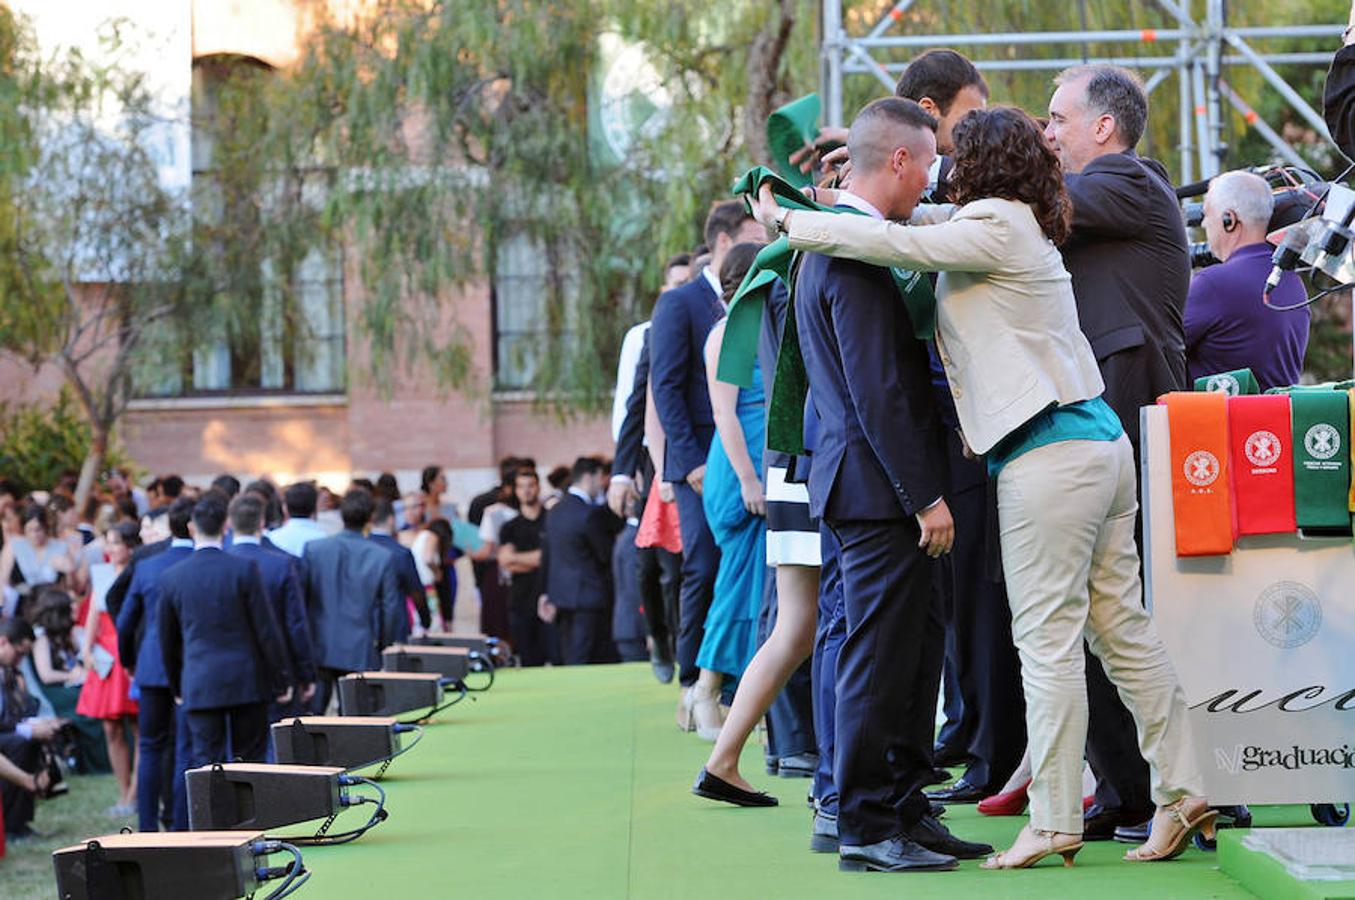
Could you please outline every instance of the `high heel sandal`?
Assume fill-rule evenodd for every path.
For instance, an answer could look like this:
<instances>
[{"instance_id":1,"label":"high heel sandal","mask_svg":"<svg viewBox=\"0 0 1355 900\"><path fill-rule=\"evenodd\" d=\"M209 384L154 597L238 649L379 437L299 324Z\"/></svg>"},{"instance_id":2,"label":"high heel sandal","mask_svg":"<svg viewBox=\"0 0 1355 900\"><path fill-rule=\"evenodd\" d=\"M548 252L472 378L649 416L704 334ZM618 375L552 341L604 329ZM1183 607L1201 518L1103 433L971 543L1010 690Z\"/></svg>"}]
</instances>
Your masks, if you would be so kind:
<instances>
[{"instance_id":1,"label":"high heel sandal","mask_svg":"<svg viewBox=\"0 0 1355 900\"><path fill-rule=\"evenodd\" d=\"M1057 832L1034 829L1027 826L1018 836L1012 847L985 860L980 868L989 870L1024 869L1032 867L1046 857L1056 854L1062 856L1064 867L1073 867L1074 858L1084 845L1080 835L1062 834ZM1022 859L1008 859L1026 834L1033 835L1044 842L1045 846ZM1055 840L1060 836L1066 840L1060 843Z\"/></svg>"},{"instance_id":2,"label":"high heel sandal","mask_svg":"<svg viewBox=\"0 0 1355 900\"><path fill-rule=\"evenodd\" d=\"M693 696L694 687L685 687L680 689L679 698L675 716L676 724L679 730L685 732L691 732L695 730L696 726L693 715Z\"/></svg>"},{"instance_id":3,"label":"high heel sandal","mask_svg":"<svg viewBox=\"0 0 1355 900\"><path fill-rule=\"evenodd\" d=\"M699 693L699 688L693 688L691 704L693 727L699 739L710 742L715 742L719 736L723 722L720 712L719 694L709 695Z\"/></svg>"},{"instance_id":4,"label":"high heel sandal","mask_svg":"<svg viewBox=\"0 0 1355 900\"><path fill-rule=\"evenodd\" d=\"M994 795L984 799L977 804L977 811L981 814L991 816L1016 816L1021 814L1026 808L1028 801L1028 792L1031 781L1027 780L1023 784L1012 790Z\"/></svg>"},{"instance_id":5,"label":"high heel sandal","mask_svg":"<svg viewBox=\"0 0 1355 900\"><path fill-rule=\"evenodd\" d=\"M1166 816L1161 822L1155 814L1148 843L1127 852L1123 858L1127 861L1164 861L1173 859L1184 852L1195 832L1202 832L1207 839L1213 839L1215 835L1215 823L1219 811L1209 808L1204 798L1183 798L1157 811ZM1152 843L1158 843L1161 849L1149 849Z\"/></svg>"}]
</instances>

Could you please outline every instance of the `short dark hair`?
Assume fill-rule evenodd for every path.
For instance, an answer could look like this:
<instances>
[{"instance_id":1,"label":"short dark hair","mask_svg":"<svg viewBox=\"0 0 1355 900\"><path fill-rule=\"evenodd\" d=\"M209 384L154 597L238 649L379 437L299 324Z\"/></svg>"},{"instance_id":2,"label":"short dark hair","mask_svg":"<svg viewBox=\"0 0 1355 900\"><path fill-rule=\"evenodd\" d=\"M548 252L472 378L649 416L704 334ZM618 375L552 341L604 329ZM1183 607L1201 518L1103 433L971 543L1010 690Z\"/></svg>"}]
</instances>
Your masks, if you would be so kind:
<instances>
[{"instance_id":1,"label":"short dark hair","mask_svg":"<svg viewBox=\"0 0 1355 900\"><path fill-rule=\"evenodd\" d=\"M172 503L166 513L172 538L187 539L191 538L188 528L189 521L193 519L195 505L193 501L187 498L179 498Z\"/></svg>"},{"instance_id":2,"label":"short dark hair","mask_svg":"<svg viewBox=\"0 0 1355 900\"><path fill-rule=\"evenodd\" d=\"M390 472L381 472L375 482L374 495L380 498L391 500L399 497L400 493L396 476Z\"/></svg>"},{"instance_id":3,"label":"short dark hair","mask_svg":"<svg viewBox=\"0 0 1355 900\"><path fill-rule=\"evenodd\" d=\"M111 532L116 532L124 545L130 550L134 550L141 545L140 530L138 523L129 519L112 524L106 531Z\"/></svg>"},{"instance_id":4,"label":"short dark hair","mask_svg":"<svg viewBox=\"0 0 1355 900\"><path fill-rule=\"evenodd\" d=\"M211 488L222 492L228 498L233 498L241 491L241 483L238 478L228 473L224 473L216 477L211 484Z\"/></svg>"},{"instance_id":5,"label":"short dark hair","mask_svg":"<svg viewBox=\"0 0 1355 900\"><path fill-rule=\"evenodd\" d=\"M0 621L0 636L6 639L11 646L15 646L26 641L30 642L35 640L35 634L31 625L23 617L16 616L7 620Z\"/></svg>"},{"instance_id":6,"label":"short dark hair","mask_svg":"<svg viewBox=\"0 0 1355 900\"><path fill-rule=\"evenodd\" d=\"M1109 64L1088 64L1065 69L1055 79L1055 84L1060 86L1083 78L1088 78L1085 89L1085 105L1100 115L1111 115L1126 147L1132 149L1137 145L1145 130L1148 116L1148 99L1138 75L1127 69Z\"/></svg>"},{"instance_id":7,"label":"short dark hair","mask_svg":"<svg viewBox=\"0 0 1355 900\"><path fill-rule=\"evenodd\" d=\"M318 493L314 484L310 482L300 482L287 486L284 493L284 501L288 514L293 517L304 518L309 518L314 516L316 508Z\"/></svg>"},{"instance_id":8,"label":"short dark hair","mask_svg":"<svg viewBox=\"0 0 1355 900\"><path fill-rule=\"evenodd\" d=\"M600 471L604 468L602 462L596 457L582 456L577 458L571 469L570 484L578 483L582 478Z\"/></svg>"},{"instance_id":9,"label":"short dark hair","mask_svg":"<svg viewBox=\"0 0 1355 900\"><path fill-rule=\"evenodd\" d=\"M360 530L367 525L371 519L374 505L372 494L367 490L360 487L352 487L344 494L340 504L340 512L344 527L349 529Z\"/></svg>"},{"instance_id":10,"label":"short dark hair","mask_svg":"<svg viewBox=\"0 0 1355 900\"><path fill-rule=\"evenodd\" d=\"M264 499L255 493L246 492L234 498L229 504L229 515L233 531L237 534L250 536L258 534L262 530L265 506Z\"/></svg>"},{"instance_id":11,"label":"short dark hair","mask_svg":"<svg viewBox=\"0 0 1355 900\"><path fill-rule=\"evenodd\" d=\"M745 222L752 218L742 200L727 200L713 203L706 218L703 231L704 238L707 245L714 247L718 236L723 234L733 238Z\"/></svg>"},{"instance_id":12,"label":"short dark hair","mask_svg":"<svg viewBox=\"0 0 1355 900\"><path fill-rule=\"evenodd\" d=\"M375 499L372 511L370 521L373 525L381 524L389 521L393 519L395 513L393 503L389 500L385 498Z\"/></svg>"},{"instance_id":13,"label":"short dark hair","mask_svg":"<svg viewBox=\"0 0 1355 900\"><path fill-rule=\"evenodd\" d=\"M663 268L665 273L671 268L680 266L684 267L690 265L692 259L692 255L688 253L679 253L669 257Z\"/></svg>"},{"instance_id":14,"label":"short dark hair","mask_svg":"<svg viewBox=\"0 0 1355 900\"><path fill-rule=\"evenodd\" d=\"M516 482L517 479L526 477L539 482L539 474L535 468L530 468L524 467L519 469L515 472L514 481Z\"/></svg>"},{"instance_id":15,"label":"short dark hair","mask_svg":"<svg viewBox=\"0 0 1355 900\"><path fill-rule=\"evenodd\" d=\"M207 491L192 507L192 521L200 537L214 538L221 535L227 518L228 506L224 495L216 491Z\"/></svg>"},{"instance_id":16,"label":"short dark hair","mask_svg":"<svg viewBox=\"0 0 1355 900\"><path fill-rule=\"evenodd\" d=\"M895 93L897 97L919 101L926 97L934 102L942 115L947 114L959 91L971 86L978 88L985 100L989 94L988 85L980 72L967 57L951 49L929 49L909 62L897 82Z\"/></svg>"},{"instance_id":17,"label":"short dark hair","mask_svg":"<svg viewBox=\"0 0 1355 900\"><path fill-rule=\"evenodd\" d=\"M44 531L50 534L54 531L50 511L45 507L36 503L29 503L22 511L20 515L20 527L25 527L30 521L37 521L42 527Z\"/></svg>"},{"instance_id":18,"label":"short dark hair","mask_svg":"<svg viewBox=\"0 0 1355 900\"><path fill-rule=\"evenodd\" d=\"M160 478L160 493L164 496L170 498L177 498L182 492L185 485L184 481L179 475L168 475Z\"/></svg>"},{"instance_id":19,"label":"short dark hair","mask_svg":"<svg viewBox=\"0 0 1355 900\"><path fill-rule=\"evenodd\" d=\"M558 465L551 470L547 476L547 480L553 489L560 489L566 486L569 482L571 471L569 467L562 465Z\"/></svg>"},{"instance_id":20,"label":"short dark hair","mask_svg":"<svg viewBox=\"0 0 1355 900\"><path fill-rule=\"evenodd\" d=\"M435 465L430 465L423 469L421 475L421 491L427 494L432 484L442 472L442 467Z\"/></svg>"},{"instance_id":21,"label":"short dark hair","mask_svg":"<svg viewBox=\"0 0 1355 900\"><path fill-rule=\"evenodd\" d=\"M859 171L872 171L886 163L888 157L876 158L882 147L871 137L877 121L882 120L893 125L935 132L938 126L938 121L914 100L895 97L888 97L875 100L865 106L856 116L849 131L848 146L851 157Z\"/></svg>"},{"instance_id":22,"label":"short dark hair","mask_svg":"<svg viewBox=\"0 0 1355 900\"><path fill-rule=\"evenodd\" d=\"M371 479L363 477L350 479L350 488L357 488L365 490L369 493L374 493L375 486Z\"/></svg>"}]
</instances>

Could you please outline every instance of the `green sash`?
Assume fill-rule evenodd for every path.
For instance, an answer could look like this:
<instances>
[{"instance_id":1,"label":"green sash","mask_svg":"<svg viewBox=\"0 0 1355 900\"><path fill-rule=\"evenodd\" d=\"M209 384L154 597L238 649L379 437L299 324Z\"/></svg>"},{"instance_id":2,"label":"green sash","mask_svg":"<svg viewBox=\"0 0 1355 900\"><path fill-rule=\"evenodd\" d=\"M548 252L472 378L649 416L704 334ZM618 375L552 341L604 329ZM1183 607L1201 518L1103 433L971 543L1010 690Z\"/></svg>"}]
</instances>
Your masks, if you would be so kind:
<instances>
[{"instance_id":1,"label":"green sash","mask_svg":"<svg viewBox=\"0 0 1355 900\"><path fill-rule=\"evenodd\" d=\"M1250 368L1237 370L1200 377L1196 379L1194 385L1194 391L1212 391L1221 392L1232 396L1256 394L1260 393L1258 384Z\"/></svg>"},{"instance_id":2,"label":"green sash","mask_svg":"<svg viewBox=\"0 0 1355 900\"><path fill-rule=\"evenodd\" d=\"M762 249L731 301L716 378L744 387L751 385L763 313L768 291L779 278L791 293L772 387L767 428L767 444L771 449L792 454L804 454L803 417L808 390L794 313L794 279L790 276L796 257L784 235ZM929 280L921 273L893 267L892 273L919 340L931 340L935 331L936 299ZM764 183L769 185L778 204L788 209L850 214L858 211L827 207L809 200L801 192L765 167L755 167L733 183L732 193L739 196L756 195Z\"/></svg>"},{"instance_id":3,"label":"green sash","mask_svg":"<svg viewBox=\"0 0 1355 900\"><path fill-rule=\"evenodd\" d=\"M821 109L820 99L817 93L811 93L775 110L769 117L767 123L767 139L769 151L782 177L794 187L805 187L812 183L811 176L800 171L799 167L790 163L789 156L817 139L819 132L819 121Z\"/></svg>"},{"instance_id":4,"label":"green sash","mask_svg":"<svg viewBox=\"0 0 1355 900\"><path fill-rule=\"evenodd\" d=\"M1294 458L1295 502L1298 526L1302 529L1338 530L1342 534L1351 524L1348 497L1350 485L1350 415L1347 391L1325 390L1297 390L1290 393Z\"/></svg>"}]
</instances>

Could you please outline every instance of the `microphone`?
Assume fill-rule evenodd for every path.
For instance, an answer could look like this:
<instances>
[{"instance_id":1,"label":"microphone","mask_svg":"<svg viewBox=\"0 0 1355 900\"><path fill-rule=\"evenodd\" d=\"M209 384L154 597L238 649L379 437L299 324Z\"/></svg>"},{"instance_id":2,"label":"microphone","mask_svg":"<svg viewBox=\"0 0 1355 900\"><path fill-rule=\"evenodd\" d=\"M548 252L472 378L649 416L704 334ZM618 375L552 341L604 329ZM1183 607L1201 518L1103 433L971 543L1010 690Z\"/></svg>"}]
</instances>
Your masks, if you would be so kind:
<instances>
[{"instance_id":1,"label":"microphone","mask_svg":"<svg viewBox=\"0 0 1355 900\"><path fill-rule=\"evenodd\" d=\"M1307 242L1307 235L1303 229L1290 227L1286 233L1284 239L1272 255L1272 269L1265 283L1264 296L1269 297L1281 280L1284 273L1294 271L1301 262L1302 252Z\"/></svg>"},{"instance_id":2,"label":"microphone","mask_svg":"<svg viewBox=\"0 0 1355 900\"><path fill-rule=\"evenodd\" d=\"M1314 262L1314 268L1332 274L1332 272L1327 272L1327 264L1334 259L1338 260L1345 253L1351 242L1353 235L1350 226L1355 217L1355 203L1352 203L1340 221L1328 220L1323 234L1317 244L1319 252Z\"/></svg>"}]
</instances>

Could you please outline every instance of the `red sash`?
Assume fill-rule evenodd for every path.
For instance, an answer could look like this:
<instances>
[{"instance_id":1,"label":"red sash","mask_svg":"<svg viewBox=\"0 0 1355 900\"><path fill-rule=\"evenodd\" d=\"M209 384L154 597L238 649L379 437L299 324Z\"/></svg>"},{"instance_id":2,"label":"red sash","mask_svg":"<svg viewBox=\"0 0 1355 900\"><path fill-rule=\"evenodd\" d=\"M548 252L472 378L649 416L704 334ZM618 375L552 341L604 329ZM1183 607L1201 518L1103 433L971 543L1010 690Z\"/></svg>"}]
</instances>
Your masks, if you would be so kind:
<instances>
[{"instance_id":1,"label":"red sash","mask_svg":"<svg viewBox=\"0 0 1355 900\"><path fill-rule=\"evenodd\" d=\"M1228 397L1229 431L1232 454L1232 472L1239 534L1291 533L1296 530L1294 494L1292 430L1289 395L1277 394Z\"/></svg>"},{"instance_id":2,"label":"red sash","mask_svg":"<svg viewBox=\"0 0 1355 900\"><path fill-rule=\"evenodd\" d=\"M1236 531L1229 484L1228 399L1223 393L1178 392L1165 395L1158 401L1167 407L1170 433L1170 447L1176 551L1178 556L1226 555L1231 552Z\"/></svg>"}]
</instances>

